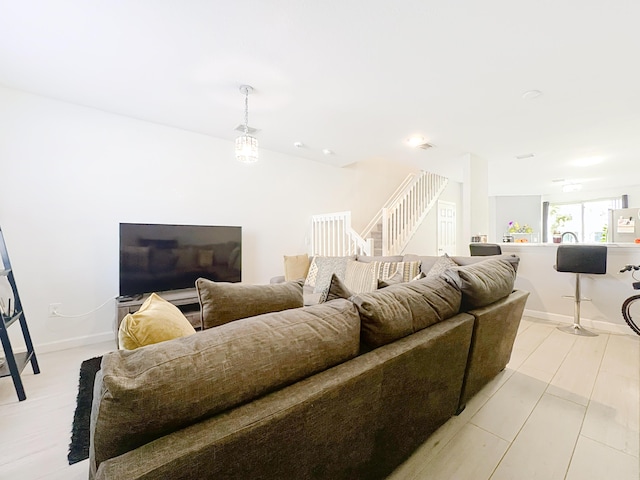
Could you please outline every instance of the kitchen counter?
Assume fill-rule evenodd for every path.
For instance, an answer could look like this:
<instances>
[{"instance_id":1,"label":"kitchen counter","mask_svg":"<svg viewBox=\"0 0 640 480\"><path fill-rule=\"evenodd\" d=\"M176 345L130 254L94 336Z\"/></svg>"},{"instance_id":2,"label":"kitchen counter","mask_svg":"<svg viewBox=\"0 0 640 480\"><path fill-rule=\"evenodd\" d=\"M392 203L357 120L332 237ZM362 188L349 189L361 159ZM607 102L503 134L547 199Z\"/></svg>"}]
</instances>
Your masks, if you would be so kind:
<instances>
[{"instance_id":1,"label":"kitchen counter","mask_svg":"<svg viewBox=\"0 0 640 480\"><path fill-rule=\"evenodd\" d=\"M563 298L564 295L572 296L574 292L575 274L558 272L554 269L557 247L564 244L546 243L500 243L503 253L520 256L520 262L515 287L530 292L525 314L534 317L563 322L572 323L574 303L571 298ZM582 295L593 300L581 303L581 322L587 327L597 328L624 333L632 333L621 316L621 305L626 298L638 292L631 287L632 278L630 273L620 274L619 270L627 264L640 265L640 245L633 243L591 243L595 245L604 245L608 246L607 271L605 275L581 274Z\"/></svg>"}]
</instances>

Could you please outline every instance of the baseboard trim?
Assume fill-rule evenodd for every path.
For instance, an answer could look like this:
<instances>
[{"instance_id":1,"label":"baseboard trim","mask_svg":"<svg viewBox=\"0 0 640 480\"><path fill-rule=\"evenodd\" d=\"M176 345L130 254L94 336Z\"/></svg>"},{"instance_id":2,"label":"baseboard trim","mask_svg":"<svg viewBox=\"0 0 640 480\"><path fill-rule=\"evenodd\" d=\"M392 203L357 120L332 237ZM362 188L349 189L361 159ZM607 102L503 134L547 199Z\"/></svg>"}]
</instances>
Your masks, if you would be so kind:
<instances>
[{"instance_id":1,"label":"baseboard trim","mask_svg":"<svg viewBox=\"0 0 640 480\"><path fill-rule=\"evenodd\" d=\"M98 334L72 338L59 341L35 345L36 354L52 352L99 343L110 341L114 342L114 349L117 348L115 342L115 334L111 331Z\"/></svg>"},{"instance_id":2,"label":"baseboard trim","mask_svg":"<svg viewBox=\"0 0 640 480\"><path fill-rule=\"evenodd\" d=\"M626 324L617 324L584 318L580 319L580 324L587 328L591 328L617 334L628 334L633 333ZM533 310L525 309L523 315L545 320L567 324L573 324L573 316L564 315Z\"/></svg>"}]
</instances>

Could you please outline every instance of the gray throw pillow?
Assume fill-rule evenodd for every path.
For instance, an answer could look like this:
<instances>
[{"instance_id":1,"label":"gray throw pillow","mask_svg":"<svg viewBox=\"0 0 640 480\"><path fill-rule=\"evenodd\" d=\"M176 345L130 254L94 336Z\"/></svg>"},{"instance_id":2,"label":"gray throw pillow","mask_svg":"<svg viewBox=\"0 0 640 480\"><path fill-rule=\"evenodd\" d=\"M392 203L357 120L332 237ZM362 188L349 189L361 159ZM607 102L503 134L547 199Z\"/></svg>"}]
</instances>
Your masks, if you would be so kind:
<instances>
[{"instance_id":1,"label":"gray throw pillow","mask_svg":"<svg viewBox=\"0 0 640 480\"><path fill-rule=\"evenodd\" d=\"M236 320L262 314L280 311L303 306L303 280L285 282L279 284L253 285L238 283L216 282L203 278L199 278L195 281L201 307L201 317L203 330Z\"/></svg>"},{"instance_id":2,"label":"gray throw pillow","mask_svg":"<svg viewBox=\"0 0 640 480\"><path fill-rule=\"evenodd\" d=\"M454 267L447 270L442 275L447 281L458 286L462 292L463 309L469 309L483 307L509 295L513 290L516 274L513 264L509 260L492 258L468 265Z\"/></svg>"},{"instance_id":3,"label":"gray throw pillow","mask_svg":"<svg viewBox=\"0 0 640 480\"><path fill-rule=\"evenodd\" d=\"M458 287L445 281L442 277L430 277L419 280L391 285L383 289L357 295L349 298L357 307L361 318L362 340L369 347L376 347L387 344L451 317L459 312L461 297L461 293Z\"/></svg>"}]
</instances>

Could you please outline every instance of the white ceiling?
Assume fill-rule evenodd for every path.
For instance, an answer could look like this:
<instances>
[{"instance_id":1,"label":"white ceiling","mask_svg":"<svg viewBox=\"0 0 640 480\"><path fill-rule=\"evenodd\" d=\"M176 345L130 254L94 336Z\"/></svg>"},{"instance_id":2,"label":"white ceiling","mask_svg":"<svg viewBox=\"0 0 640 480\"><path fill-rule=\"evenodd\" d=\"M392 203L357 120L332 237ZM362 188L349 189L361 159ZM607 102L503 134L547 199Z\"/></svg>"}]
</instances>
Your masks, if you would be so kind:
<instances>
[{"instance_id":1,"label":"white ceiling","mask_svg":"<svg viewBox=\"0 0 640 480\"><path fill-rule=\"evenodd\" d=\"M243 98L238 85L248 83L256 89L249 99L250 125L259 129L260 147L338 165L382 157L460 179L460 156L469 152L489 161L490 195L559 193L561 186L554 179L583 182L584 190L638 184L640 169L640 2L632 0L526 0L385 0L235 0L91 0L0 0L0 85L229 140L236 137L235 127L243 121ZM436 147L426 151L407 148L404 140L418 132ZM587 158L600 158L602 163L579 168L574 163ZM535 88L544 94L535 100L524 100L522 94ZM535 157L519 161L516 156L531 153ZM336 155L323 156L322 148L332 149ZM303 142L308 147L296 150L295 141Z\"/></svg>"}]
</instances>

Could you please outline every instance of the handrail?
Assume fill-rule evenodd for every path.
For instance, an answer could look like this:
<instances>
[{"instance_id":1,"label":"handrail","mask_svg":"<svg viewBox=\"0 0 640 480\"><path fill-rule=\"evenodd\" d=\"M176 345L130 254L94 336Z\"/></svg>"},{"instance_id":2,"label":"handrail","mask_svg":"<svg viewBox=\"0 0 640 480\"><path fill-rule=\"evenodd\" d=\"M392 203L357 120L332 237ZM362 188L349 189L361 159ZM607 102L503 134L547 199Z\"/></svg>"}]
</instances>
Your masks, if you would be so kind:
<instances>
[{"instance_id":1,"label":"handrail","mask_svg":"<svg viewBox=\"0 0 640 480\"><path fill-rule=\"evenodd\" d=\"M312 216L312 222L311 251L312 255L336 256L353 255L371 255L373 252L373 243L371 239L363 239L351 226L351 212L347 211Z\"/></svg>"},{"instance_id":2,"label":"handrail","mask_svg":"<svg viewBox=\"0 0 640 480\"><path fill-rule=\"evenodd\" d=\"M422 222L448 184L448 179L435 174L424 172L416 178L413 184L405 190L404 194L392 207L382 209L382 219L383 223L382 232L382 255L392 255L401 253L415 233Z\"/></svg>"},{"instance_id":3,"label":"handrail","mask_svg":"<svg viewBox=\"0 0 640 480\"><path fill-rule=\"evenodd\" d=\"M400 197L407 187L413 183L417 175L413 173L409 174L392 194L382 208L377 212L373 218L361 233L361 237L367 238L382 218L382 212L384 208L388 208L396 202Z\"/></svg>"},{"instance_id":4,"label":"handrail","mask_svg":"<svg viewBox=\"0 0 640 480\"><path fill-rule=\"evenodd\" d=\"M419 174L409 174L360 235L351 228L351 212L340 212L312 216L311 253L317 255L373 255L374 240L369 237L376 225L382 222L382 255L392 255L401 253L448 184L448 178L424 171Z\"/></svg>"}]
</instances>

